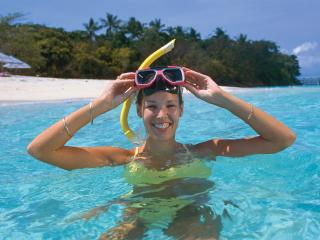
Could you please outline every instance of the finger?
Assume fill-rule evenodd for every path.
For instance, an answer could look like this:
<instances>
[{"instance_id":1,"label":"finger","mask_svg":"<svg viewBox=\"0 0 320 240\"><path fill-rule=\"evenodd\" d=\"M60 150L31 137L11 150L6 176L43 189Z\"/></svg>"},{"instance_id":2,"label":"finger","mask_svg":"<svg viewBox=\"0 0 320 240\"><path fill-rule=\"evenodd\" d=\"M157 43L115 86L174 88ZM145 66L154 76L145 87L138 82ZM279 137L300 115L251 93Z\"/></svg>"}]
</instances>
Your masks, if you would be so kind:
<instances>
[{"instance_id":1,"label":"finger","mask_svg":"<svg viewBox=\"0 0 320 240\"><path fill-rule=\"evenodd\" d=\"M203 78L200 78L192 73L192 71L187 71L186 73L185 71L185 76L186 80L195 84L199 84L203 82Z\"/></svg>"},{"instance_id":2,"label":"finger","mask_svg":"<svg viewBox=\"0 0 320 240\"><path fill-rule=\"evenodd\" d=\"M195 79L204 80L211 77L208 76L203 74L202 74L193 70L188 70L187 69L186 74L190 76L194 76Z\"/></svg>"},{"instance_id":3,"label":"finger","mask_svg":"<svg viewBox=\"0 0 320 240\"><path fill-rule=\"evenodd\" d=\"M134 79L135 77L135 73L133 72L129 72L127 73L123 73L119 76L118 77L117 79L123 80L126 79Z\"/></svg>"},{"instance_id":4,"label":"finger","mask_svg":"<svg viewBox=\"0 0 320 240\"><path fill-rule=\"evenodd\" d=\"M196 96L198 96L198 89L189 83L186 83L184 86L186 89Z\"/></svg>"},{"instance_id":5,"label":"finger","mask_svg":"<svg viewBox=\"0 0 320 240\"><path fill-rule=\"evenodd\" d=\"M198 84L192 81L186 80L185 83L189 83L187 84L191 85L196 88L199 89L200 87Z\"/></svg>"},{"instance_id":6,"label":"finger","mask_svg":"<svg viewBox=\"0 0 320 240\"><path fill-rule=\"evenodd\" d=\"M186 67L182 67L183 71L185 72L189 71L192 71L192 69Z\"/></svg>"},{"instance_id":7,"label":"finger","mask_svg":"<svg viewBox=\"0 0 320 240\"><path fill-rule=\"evenodd\" d=\"M192 71L189 71L185 72L186 81L187 80L195 81L196 80L195 77L191 72Z\"/></svg>"},{"instance_id":8,"label":"finger","mask_svg":"<svg viewBox=\"0 0 320 240\"><path fill-rule=\"evenodd\" d=\"M133 80L129 80L127 79L125 80L116 80L114 87L115 94L117 95L122 94L128 90L128 89L133 88L134 90L136 89L134 85L134 81Z\"/></svg>"},{"instance_id":9,"label":"finger","mask_svg":"<svg viewBox=\"0 0 320 240\"><path fill-rule=\"evenodd\" d=\"M125 100L131 96L131 95L137 91L137 89L133 87L130 87L130 88L126 90L123 94L123 96L124 100Z\"/></svg>"},{"instance_id":10,"label":"finger","mask_svg":"<svg viewBox=\"0 0 320 240\"><path fill-rule=\"evenodd\" d=\"M113 99L112 104L115 107L127 100L135 91L136 91L138 90L133 87L130 88L126 90L128 91L123 92L123 93L118 95Z\"/></svg>"},{"instance_id":11,"label":"finger","mask_svg":"<svg viewBox=\"0 0 320 240\"><path fill-rule=\"evenodd\" d=\"M134 84L134 80L130 79L125 79L121 80L119 79L114 81L114 85L119 86L133 86Z\"/></svg>"},{"instance_id":12,"label":"finger","mask_svg":"<svg viewBox=\"0 0 320 240\"><path fill-rule=\"evenodd\" d=\"M205 89L207 85L207 81L206 80L202 80L191 78L186 78L186 83L188 83L194 87L198 89Z\"/></svg>"}]
</instances>

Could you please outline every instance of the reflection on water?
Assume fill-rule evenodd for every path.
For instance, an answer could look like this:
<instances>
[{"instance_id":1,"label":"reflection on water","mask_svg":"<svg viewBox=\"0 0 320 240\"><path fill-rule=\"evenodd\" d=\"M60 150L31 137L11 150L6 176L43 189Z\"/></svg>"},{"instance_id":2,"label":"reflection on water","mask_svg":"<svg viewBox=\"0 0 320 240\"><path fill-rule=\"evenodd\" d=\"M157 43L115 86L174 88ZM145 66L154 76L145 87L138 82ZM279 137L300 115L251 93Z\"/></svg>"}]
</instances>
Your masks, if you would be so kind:
<instances>
[{"instance_id":1,"label":"reflection on water","mask_svg":"<svg viewBox=\"0 0 320 240\"><path fill-rule=\"evenodd\" d=\"M186 178L182 179L176 179L159 184L139 187L134 187L133 191L114 202L125 206L123 214L123 218L119 221L117 225L101 236L101 238L128 239L142 239L148 229L161 229L163 233L176 239L195 239L199 237L203 239L210 239L217 238L221 229L221 219L215 213L207 204L209 197L208 193L214 189L214 183L210 180L198 178Z\"/></svg>"},{"instance_id":2,"label":"reflection on water","mask_svg":"<svg viewBox=\"0 0 320 240\"><path fill-rule=\"evenodd\" d=\"M222 228L221 216L215 213L214 209L209 205L210 195L214 189L214 182L208 178L212 175L212 164L206 164L210 162L199 158L195 158L187 148L181 150L170 159L163 161L156 160L142 154L138 154L125 168L124 176L127 182L132 185L132 190L128 193L109 203L104 206L91 210L91 213L96 214L108 210L110 206L116 204L124 207L122 217L118 219L117 224L101 235L101 239L141 239L148 236L148 230L160 230L164 235L178 239L217 239ZM90 213L82 217L86 218L91 218ZM226 211L224 215L229 216Z\"/></svg>"},{"instance_id":3,"label":"reflection on water","mask_svg":"<svg viewBox=\"0 0 320 240\"><path fill-rule=\"evenodd\" d=\"M119 204L125 207L123 211L123 215L116 225L100 236L101 239L141 239L148 234L147 231L157 229L162 231L162 233L175 239L218 239L222 227L221 216L216 214L214 210L209 205L210 192L214 191L214 182L205 178L186 177L186 178L175 179L156 184L144 186L134 186L131 192L113 201L102 207L92 210L91 213L96 214L102 211L107 211L110 206L114 204ZM225 204L233 204L229 201L225 201ZM225 210L224 215L230 217ZM85 217L91 217L88 213Z\"/></svg>"}]
</instances>

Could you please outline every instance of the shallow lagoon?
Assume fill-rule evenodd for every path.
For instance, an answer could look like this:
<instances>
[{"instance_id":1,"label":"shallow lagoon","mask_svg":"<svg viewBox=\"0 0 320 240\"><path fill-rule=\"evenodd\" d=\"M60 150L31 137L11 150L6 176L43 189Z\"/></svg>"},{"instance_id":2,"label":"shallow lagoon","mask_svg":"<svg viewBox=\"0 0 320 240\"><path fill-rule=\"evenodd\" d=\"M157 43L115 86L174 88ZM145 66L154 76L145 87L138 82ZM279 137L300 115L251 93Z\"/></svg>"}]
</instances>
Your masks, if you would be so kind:
<instances>
[{"instance_id":1,"label":"shallow lagoon","mask_svg":"<svg viewBox=\"0 0 320 240\"><path fill-rule=\"evenodd\" d=\"M294 145L282 152L271 155L259 155L242 158L226 158L218 157L217 161L209 163L214 172L210 178L216 186L210 191L208 205L220 216L226 209L231 218L222 217L221 239L318 239L320 230L320 172L319 167L320 137L320 87L290 87L288 88L267 88L234 90L234 94L250 102L266 111L285 123L296 132L297 140ZM70 172L62 170L35 160L26 154L26 146L35 136L51 124L88 102L88 100L44 103L10 104L0 104L0 142L1 146L0 161L0 239L94 239L111 227L122 217L123 206L115 204L110 207L108 211L88 221L79 220L70 222L71 218L129 192L133 187L123 179L123 167L75 170ZM185 95L185 110L176 139L184 143L194 143L215 137L236 138L255 134L248 126L228 112L200 101L190 95ZM108 145L119 146L128 148L132 147L120 130L119 119L120 108L97 118L92 126L89 125L79 131L67 145L85 146ZM137 118L133 107L129 119L130 126L140 133L143 129L141 120ZM162 231L154 229L147 232L144 239L169 239ZM225 200L231 201L239 207L223 205Z\"/></svg>"}]
</instances>

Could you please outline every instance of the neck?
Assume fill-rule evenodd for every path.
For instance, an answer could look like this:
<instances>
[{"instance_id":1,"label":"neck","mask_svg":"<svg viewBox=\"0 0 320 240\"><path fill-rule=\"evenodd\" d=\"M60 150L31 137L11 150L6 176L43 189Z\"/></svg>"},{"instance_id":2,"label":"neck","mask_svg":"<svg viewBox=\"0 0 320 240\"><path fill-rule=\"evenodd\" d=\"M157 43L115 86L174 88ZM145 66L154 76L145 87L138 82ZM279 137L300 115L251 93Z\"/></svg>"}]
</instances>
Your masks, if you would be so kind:
<instances>
[{"instance_id":1,"label":"neck","mask_svg":"<svg viewBox=\"0 0 320 240\"><path fill-rule=\"evenodd\" d=\"M146 152L152 156L157 158L161 157L172 156L176 151L178 143L176 142L174 138L173 139L168 141L164 141L154 140L150 138L148 138L145 143L143 151Z\"/></svg>"}]
</instances>

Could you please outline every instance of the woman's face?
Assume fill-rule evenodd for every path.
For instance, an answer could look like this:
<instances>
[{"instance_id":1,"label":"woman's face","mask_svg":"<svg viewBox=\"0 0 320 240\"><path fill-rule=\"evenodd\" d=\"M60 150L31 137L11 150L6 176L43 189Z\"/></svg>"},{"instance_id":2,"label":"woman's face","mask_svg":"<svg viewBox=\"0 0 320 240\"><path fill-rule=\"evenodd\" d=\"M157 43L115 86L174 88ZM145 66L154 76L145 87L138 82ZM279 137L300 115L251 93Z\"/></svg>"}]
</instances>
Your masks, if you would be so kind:
<instances>
[{"instance_id":1,"label":"woman's face","mask_svg":"<svg viewBox=\"0 0 320 240\"><path fill-rule=\"evenodd\" d=\"M179 119L182 114L183 110L183 105L180 105L179 102L178 95L169 93L164 91L160 91L148 96L144 96L141 107L139 105L138 113L142 118L147 132L149 137L155 140L165 141L174 139L176 130L178 126Z\"/></svg>"}]
</instances>

